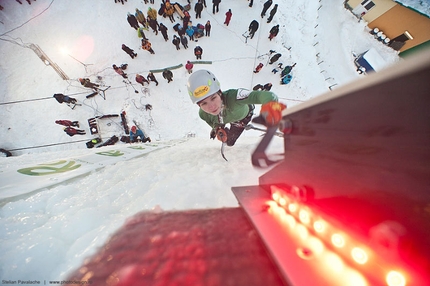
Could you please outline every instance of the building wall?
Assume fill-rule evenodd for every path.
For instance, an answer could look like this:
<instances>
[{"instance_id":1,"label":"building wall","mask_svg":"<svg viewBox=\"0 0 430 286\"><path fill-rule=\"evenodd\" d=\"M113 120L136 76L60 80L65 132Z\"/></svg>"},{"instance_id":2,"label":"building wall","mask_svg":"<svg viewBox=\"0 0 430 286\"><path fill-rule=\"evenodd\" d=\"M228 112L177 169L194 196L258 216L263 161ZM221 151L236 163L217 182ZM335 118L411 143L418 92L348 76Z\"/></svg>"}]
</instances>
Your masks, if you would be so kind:
<instances>
[{"instance_id":1,"label":"building wall","mask_svg":"<svg viewBox=\"0 0 430 286\"><path fill-rule=\"evenodd\" d=\"M400 50L400 52L407 50L430 40L430 19L427 17L403 6L399 5L395 5L395 6L379 17L368 23L368 27L372 29L376 27L382 31L388 37L392 39L407 31L412 35L413 39L406 41L406 43Z\"/></svg>"},{"instance_id":2,"label":"building wall","mask_svg":"<svg viewBox=\"0 0 430 286\"><path fill-rule=\"evenodd\" d=\"M365 21L370 22L374 20L383 14L396 5L398 4L393 1L394 0L370 0L376 5L371 9L362 17ZM364 0L348 0L350 1L346 1L346 4L353 10L361 4ZM361 15L356 15L359 16Z\"/></svg>"},{"instance_id":3,"label":"building wall","mask_svg":"<svg viewBox=\"0 0 430 286\"><path fill-rule=\"evenodd\" d=\"M422 44L430 40L430 18L415 11L399 4L391 0L370 0L376 5L362 17L368 24L367 26L371 29L376 27L382 31L388 38L392 39L402 34L407 30L413 37L413 39L406 42L405 45L399 50L402 52ZM357 7L364 1L362 0L350 0L345 2L345 5L352 10Z\"/></svg>"}]
</instances>

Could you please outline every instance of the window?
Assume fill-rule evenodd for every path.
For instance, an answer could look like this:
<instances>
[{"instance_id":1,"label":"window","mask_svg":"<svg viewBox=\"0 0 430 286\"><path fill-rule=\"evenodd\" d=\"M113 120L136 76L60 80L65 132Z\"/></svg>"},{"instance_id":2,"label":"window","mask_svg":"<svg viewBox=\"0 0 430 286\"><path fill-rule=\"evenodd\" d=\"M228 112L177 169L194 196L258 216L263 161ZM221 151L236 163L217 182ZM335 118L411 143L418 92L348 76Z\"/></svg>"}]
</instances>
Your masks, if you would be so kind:
<instances>
[{"instance_id":1,"label":"window","mask_svg":"<svg viewBox=\"0 0 430 286\"><path fill-rule=\"evenodd\" d=\"M366 5L363 7L367 10L371 10L370 9L375 6L375 4L371 1Z\"/></svg>"}]
</instances>

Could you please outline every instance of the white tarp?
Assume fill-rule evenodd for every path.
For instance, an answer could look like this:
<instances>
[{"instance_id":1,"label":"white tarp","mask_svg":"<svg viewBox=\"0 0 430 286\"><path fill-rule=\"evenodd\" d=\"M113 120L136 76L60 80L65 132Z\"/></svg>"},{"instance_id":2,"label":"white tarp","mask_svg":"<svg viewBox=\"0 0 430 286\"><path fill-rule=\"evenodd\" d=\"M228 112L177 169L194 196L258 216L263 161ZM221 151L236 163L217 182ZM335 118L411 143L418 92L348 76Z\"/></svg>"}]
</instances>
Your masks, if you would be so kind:
<instances>
[{"instance_id":1,"label":"white tarp","mask_svg":"<svg viewBox=\"0 0 430 286\"><path fill-rule=\"evenodd\" d=\"M357 61L360 65L365 67L367 72L369 70L368 66L370 66L373 70L377 72L383 69L388 66L388 65L387 61L374 49L372 48L367 51L357 58L356 63ZM366 63L363 62L364 59Z\"/></svg>"}]
</instances>

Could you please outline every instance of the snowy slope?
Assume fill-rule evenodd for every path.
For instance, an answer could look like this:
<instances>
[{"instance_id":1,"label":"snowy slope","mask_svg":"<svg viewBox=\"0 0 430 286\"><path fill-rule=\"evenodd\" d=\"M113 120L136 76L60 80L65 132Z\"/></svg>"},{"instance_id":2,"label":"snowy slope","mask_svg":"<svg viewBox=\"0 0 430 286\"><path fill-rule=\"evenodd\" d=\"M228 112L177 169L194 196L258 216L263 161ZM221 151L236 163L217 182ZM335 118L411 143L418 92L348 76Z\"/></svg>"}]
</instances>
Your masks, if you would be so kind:
<instances>
[{"instance_id":1,"label":"snowy slope","mask_svg":"<svg viewBox=\"0 0 430 286\"><path fill-rule=\"evenodd\" d=\"M164 140L181 138L192 132L200 137L207 137L208 127L198 118L197 107L191 104L186 91L187 74L184 68L173 69L174 81L168 84L158 72L156 76L160 84L156 88L153 83L149 88L149 93L144 93L140 86L127 84L112 70L112 64L129 63L127 71L132 84L136 73L147 75L148 71L185 64L187 60L195 60L192 50L198 43L204 50L202 60L212 64L195 64L195 70L205 68L215 73L221 82L222 89L242 87L250 89L257 84L273 83L273 90L287 106L292 106L328 91L330 86L344 84L360 77L356 72L351 56L352 52L361 52L376 44L390 62L395 63L398 59L396 53L373 40L361 24L356 23L351 13L345 10L340 0L327 1L320 10L318 2L302 3L281 2L274 20L270 23L260 17L261 8L264 1L255 1L254 7L250 8L245 1L222 2L220 13L214 15L209 8L204 10L202 19L192 19L196 25L210 20L212 24L211 36L189 44L189 48L177 51L171 41L174 32L172 22L163 18L159 21L167 25L170 39L166 43L159 32L157 36L151 31L145 31L156 54L152 55L140 48L140 41L135 30L127 24L126 15L138 8L145 12L148 6L141 1L129 0L125 5L102 2L75 1L67 5L60 1L39 0L31 5L26 4L20 5L13 1L5 3L3 12L4 23L0 28L2 54L9 55L1 62L0 92L0 113L9 115L0 124L0 133L2 137L2 148L13 151L15 155L27 153L87 148L80 140L91 139L91 135L69 138L54 121L58 119L79 120L88 134L87 118L105 114L119 114L123 109L127 112L129 121L137 119L153 139ZM273 65L267 65L269 49L282 54L280 61L285 65L298 63L293 72L294 79L289 85L279 86L279 75L272 74ZM101 83L111 87L106 93L106 100L99 96L88 99L84 97L92 92L81 86L77 79L81 77L88 77L95 83L101 76ZM46 66L29 47L30 43L37 45L70 77L67 81L62 80L51 66ZM62 93L73 96L84 105L72 110L64 105L60 105L51 97L55 93ZM252 19L260 20L260 26L255 38L246 40L243 35ZM104 140L121 132L121 126L115 120L102 136ZM120 49L122 43L137 51L138 58L132 59ZM271 27L280 23L280 34L271 41L267 38ZM229 26L224 25L225 12L230 8L234 13ZM252 72L260 61L266 65L257 75ZM142 109L148 103L154 107L150 113ZM336 13L337 18L327 17L328 13ZM160 0L152 8L158 9ZM33 147L51 145L40 149ZM339 44L333 45L333 38ZM62 145L56 143L73 143Z\"/></svg>"}]
</instances>

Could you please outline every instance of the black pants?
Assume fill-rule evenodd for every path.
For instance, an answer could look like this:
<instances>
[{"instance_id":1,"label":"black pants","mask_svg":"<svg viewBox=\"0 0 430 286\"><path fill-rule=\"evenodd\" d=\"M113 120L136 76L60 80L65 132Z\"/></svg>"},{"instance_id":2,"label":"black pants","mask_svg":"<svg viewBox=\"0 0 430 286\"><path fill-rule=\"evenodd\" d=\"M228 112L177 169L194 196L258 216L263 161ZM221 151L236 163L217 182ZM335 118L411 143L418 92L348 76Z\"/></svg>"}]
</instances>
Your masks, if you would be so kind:
<instances>
[{"instance_id":1,"label":"black pants","mask_svg":"<svg viewBox=\"0 0 430 286\"><path fill-rule=\"evenodd\" d=\"M254 105L249 105L249 112L247 116L241 120L240 121L232 122L230 124L230 129L226 128L227 134L227 146L233 146L245 129L246 125L251 121L253 115Z\"/></svg>"}]
</instances>

